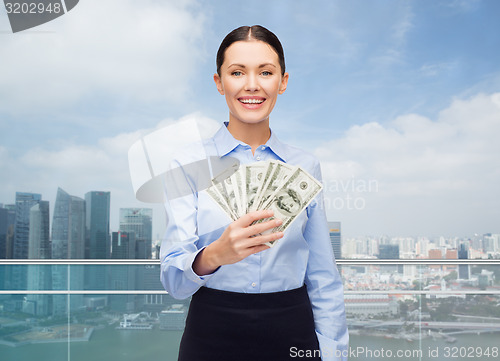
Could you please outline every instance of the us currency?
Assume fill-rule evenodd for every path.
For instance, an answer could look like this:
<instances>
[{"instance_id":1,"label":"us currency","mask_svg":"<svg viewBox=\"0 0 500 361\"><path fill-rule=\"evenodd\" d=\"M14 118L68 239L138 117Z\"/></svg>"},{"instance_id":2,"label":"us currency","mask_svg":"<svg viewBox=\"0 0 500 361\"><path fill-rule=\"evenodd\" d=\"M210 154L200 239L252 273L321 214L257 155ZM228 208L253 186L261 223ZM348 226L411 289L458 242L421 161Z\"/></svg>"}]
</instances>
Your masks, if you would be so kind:
<instances>
[{"instance_id":1,"label":"us currency","mask_svg":"<svg viewBox=\"0 0 500 361\"><path fill-rule=\"evenodd\" d=\"M258 202L257 209L263 209L262 207L266 204L272 194L286 181L288 177L292 175L294 171L299 168L280 162L273 161L275 162L270 162L275 165L272 170L272 174L265 179L265 183L262 188L260 193Z\"/></svg>"},{"instance_id":2,"label":"us currency","mask_svg":"<svg viewBox=\"0 0 500 361\"><path fill-rule=\"evenodd\" d=\"M297 168L294 172L268 199L267 203L263 204L261 209L268 209L274 211L274 216L270 218L257 221L256 223L262 222L276 218L282 220L282 224L270 230L264 232L261 234L267 234L275 232L284 232L296 218L310 203L318 194L322 190L322 185L313 177L308 173L300 168ZM271 247L276 241L265 243Z\"/></svg>"},{"instance_id":3,"label":"us currency","mask_svg":"<svg viewBox=\"0 0 500 361\"><path fill-rule=\"evenodd\" d=\"M212 183L213 185L207 189L207 192L210 196L226 213L232 220L236 220L238 218L234 211L230 206L231 202L223 182L213 181Z\"/></svg>"},{"instance_id":4,"label":"us currency","mask_svg":"<svg viewBox=\"0 0 500 361\"><path fill-rule=\"evenodd\" d=\"M225 179L222 183L226 191L229 209L230 209L232 213L238 217L239 213L239 206L238 195L235 184L234 175L234 174L229 177Z\"/></svg>"},{"instance_id":5,"label":"us currency","mask_svg":"<svg viewBox=\"0 0 500 361\"><path fill-rule=\"evenodd\" d=\"M266 161L267 162L259 162L248 165L245 168L245 181L246 191L245 191L247 199L246 201L247 207L247 213L257 210L257 206L258 196L264 182L266 170L268 169L270 162Z\"/></svg>"},{"instance_id":6,"label":"us currency","mask_svg":"<svg viewBox=\"0 0 500 361\"><path fill-rule=\"evenodd\" d=\"M268 179L272 176L276 163L275 161L269 161L267 166L265 170L263 178L261 180L261 184L260 184L255 197L252 208L254 210L258 210L259 208L261 197L263 187L264 188L267 183Z\"/></svg>"},{"instance_id":7,"label":"us currency","mask_svg":"<svg viewBox=\"0 0 500 361\"><path fill-rule=\"evenodd\" d=\"M242 170L245 166L240 166L240 168L231 176L232 180L232 186L235 193L238 210L237 212L238 218L245 214L246 214L245 194L244 192L245 188L243 184L244 179L242 175Z\"/></svg>"},{"instance_id":8,"label":"us currency","mask_svg":"<svg viewBox=\"0 0 500 361\"><path fill-rule=\"evenodd\" d=\"M219 183L207 188L207 192L210 197L215 201L229 217L230 218L234 221L238 219L231 208L230 209L229 204L226 198L221 194L219 190L219 185L220 187L221 183Z\"/></svg>"}]
</instances>

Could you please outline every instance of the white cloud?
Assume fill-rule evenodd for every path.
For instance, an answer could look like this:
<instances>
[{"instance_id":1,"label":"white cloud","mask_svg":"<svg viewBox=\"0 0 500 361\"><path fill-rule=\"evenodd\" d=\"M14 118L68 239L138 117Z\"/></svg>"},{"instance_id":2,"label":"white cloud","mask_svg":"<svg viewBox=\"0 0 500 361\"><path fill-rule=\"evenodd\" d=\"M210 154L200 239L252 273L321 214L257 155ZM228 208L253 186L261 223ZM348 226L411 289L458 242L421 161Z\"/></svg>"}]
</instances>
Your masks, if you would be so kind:
<instances>
[{"instance_id":1,"label":"white cloud","mask_svg":"<svg viewBox=\"0 0 500 361\"><path fill-rule=\"evenodd\" d=\"M458 61L455 61L451 62L428 63L426 63L420 67L419 72L422 75L428 77L435 77L448 72L452 71L456 69L458 65Z\"/></svg>"},{"instance_id":2,"label":"white cloud","mask_svg":"<svg viewBox=\"0 0 500 361\"><path fill-rule=\"evenodd\" d=\"M444 6L459 13L465 13L476 10L479 5L481 2L481 0L451 0L450 2L446 2L439 5Z\"/></svg>"},{"instance_id":3,"label":"white cloud","mask_svg":"<svg viewBox=\"0 0 500 361\"><path fill-rule=\"evenodd\" d=\"M480 94L468 99L456 99L433 120L417 114L410 114L399 117L384 125L374 122L352 127L340 138L324 144L316 149L316 154L321 158L324 177L327 182L360 182L375 181L378 187L371 191L351 192L353 197L363 197L365 207L354 215L344 207L329 207L330 217L345 217L351 222L365 222L366 228L381 231L376 224L382 218L389 217L393 221L383 225L390 229L411 232L428 229L436 232L473 231L470 227L498 227L498 222L494 222L500 214L500 191L498 187L500 176L500 93L490 95ZM333 199L346 195L327 191L327 198ZM428 224L422 224L423 219L431 215ZM498 228L483 231L498 231Z\"/></svg>"},{"instance_id":4,"label":"white cloud","mask_svg":"<svg viewBox=\"0 0 500 361\"><path fill-rule=\"evenodd\" d=\"M0 73L0 109L13 114L38 113L47 109L59 111L79 103L88 103L97 98L104 102L114 97L132 102L177 102L185 100L189 92L190 81L195 74L196 64L204 59L203 41L206 20L202 11L196 10L196 0L187 0L160 2L151 0L138 2L130 0L109 0L105 1L82 1L66 15L26 33L10 34L1 34L2 50Z\"/></svg>"},{"instance_id":5,"label":"white cloud","mask_svg":"<svg viewBox=\"0 0 500 361\"><path fill-rule=\"evenodd\" d=\"M112 137L102 138L94 145L67 144L56 150L41 148L31 149L20 155L9 154L4 147L0 147L0 167L3 178L2 182L3 186L0 192L0 203L8 203L13 202L16 191L41 193L44 199L49 200L53 208L57 187L61 187L69 193L82 198L86 192L94 190L111 191L112 229L117 231L118 213L119 207L146 207L155 209L154 216L155 235L162 232L163 222L164 217L161 205L153 205L139 202L135 200L129 173L127 156L129 147L141 137L155 130L174 123L176 119L165 119L158 123L154 129L141 129L128 133L122 133ZM201 136L208 136L221 124L198 113L194 113L180 119L194 119L199 125Z\"/></svg>"}]
</instances>

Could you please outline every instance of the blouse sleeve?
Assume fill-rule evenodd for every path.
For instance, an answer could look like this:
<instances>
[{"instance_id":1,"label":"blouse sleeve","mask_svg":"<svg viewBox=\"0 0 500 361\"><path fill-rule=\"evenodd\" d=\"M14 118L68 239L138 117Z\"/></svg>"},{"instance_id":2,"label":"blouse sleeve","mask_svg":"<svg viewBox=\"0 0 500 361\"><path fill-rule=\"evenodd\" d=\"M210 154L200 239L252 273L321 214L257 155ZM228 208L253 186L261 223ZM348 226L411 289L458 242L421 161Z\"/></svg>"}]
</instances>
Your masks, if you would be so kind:
<instances>
[{"instance_id":1,"label":"blouse sleeve","mask_svg":"<svg viewBox=\"0 0 500 361\"><path fill-rule=\"evenodd\" d=\"M192 295L211 278L213 274L202 276L198 276L191 267L196 257L204 248L198 245L199 238L197 232L197 192L194 191L190 194L166 201L165 206L167 222L166 230L162 241L160 254L161 266L161 270L160 279L166 291L173 297L177 299L185 299Z\"/></svg>"},{"instance_id":2,"label":"blouse sleeve","mask_svg":"<svg viewBox=\"0 0 500 361\"><path fill-rule=\"evenodd\" d=\"M347 360L348 346L349 337L346 322L343 289L342 281L336 266L330 240L323 200L323 191L307 209L308 220L304 232L304 237L310 245L309 257L305 280L312 306L314 316L316 331L321 350L322 360L327 361ZM313 176L321 182L321 172L319 162L316 162Z\"/></svg>"}]
</instances>

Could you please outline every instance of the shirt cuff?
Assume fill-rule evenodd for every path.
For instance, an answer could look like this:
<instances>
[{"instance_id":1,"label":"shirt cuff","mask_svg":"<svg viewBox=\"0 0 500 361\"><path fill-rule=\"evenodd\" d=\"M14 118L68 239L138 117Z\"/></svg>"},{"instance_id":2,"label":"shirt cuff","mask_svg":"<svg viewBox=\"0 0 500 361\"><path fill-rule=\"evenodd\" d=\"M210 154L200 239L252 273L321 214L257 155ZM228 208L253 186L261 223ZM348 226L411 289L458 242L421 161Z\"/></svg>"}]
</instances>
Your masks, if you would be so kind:
<instances>
[{"instance_id":1,"label":"shirt cuff","mask_svg":"<svg viewBox=\"0 0 500 361\"><path fill-rule=\"evenodd\" d=\"M316 333L320 347L320 352L322 361L347 361L348 357L349 348L348 341L344 342L338 342L322 335L317 330Z\"/></svg>"},{"instance_id":2,"label":"shirt cuff","mask_svg":"<svg viewBox=\"0 0 500 361\"><path fill-rule=\"evenodd\" d=\"M197 255L205 249L205 247L204 247L188 256L185 263L184 272L185 276L191 281L201 286L205 285L212 276L216 273L219 268L218 268L212 273L207 275L201 276L200 276L194 272L193 267L194 260L196 259Z\"/></svg>"}]
</instances>

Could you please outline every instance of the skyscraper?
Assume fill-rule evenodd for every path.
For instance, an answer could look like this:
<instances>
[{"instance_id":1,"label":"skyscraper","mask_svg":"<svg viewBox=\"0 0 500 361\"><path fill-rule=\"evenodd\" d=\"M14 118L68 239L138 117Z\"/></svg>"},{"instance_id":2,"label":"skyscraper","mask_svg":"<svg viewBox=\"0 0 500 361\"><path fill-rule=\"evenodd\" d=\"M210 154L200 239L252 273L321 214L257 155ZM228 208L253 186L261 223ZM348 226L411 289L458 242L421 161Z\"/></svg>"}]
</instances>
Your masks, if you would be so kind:
<instances>
[{"instance_id":1,"label":"skyscraper","mask_svg":"<svg viewBox=\"0 0 500 361\"><path fill-rule=\"evenodd\" d=\"M136 286L138 290L158 290L160 291L164 289L160 279L160 265L138 265L137 279ZM137 301L139 309L151 312L160 312L165 309L168 304L172 302L179 303L178 300L173 301L172 297L166 294L153 294L139 295Z\"/></svg>"},{"instance_id":2,"label":"skyscraper","mask_svg":"<svg viewBox=\"0 0 500 361\"><path fill-rule=\"evenodd\" d=\"M49 201L41 201L30 209L29 247L28 254L29 259L51 259L51 247L49 235ZM51 287L51 266L47 265L28 265L28 290L49 290ZM50 314L51 310L51 295L46 295L28 294L25 300L23 307L24 312L40 316L46 316Z\"/></svg>"},{"instance_id":3,"label":"skyscraper","mask_svg":"<svg viewBox=\"0 0 500 361\"><path fill-rule=\"evenodd\" d=\"M8 259L12 258L12 248L14 236L15 214L15 205L6 205L0 208L0 259ZM11 272L11 267L4 266L0 266L0 289L7 289L6 284L8 280L10 284ZM2 296L0 294L0 299L8 297L6 295Z\"/></svg>"},{"instance_id":4,"label":"skyscraper","mask_svg":"<svg viewBox=\"0 0 500 361\"><path fill-rule=\"evenodd\" d=\"M379 253L378 258L381 259L399 259L399 245L389 244L383 244L379 245ZM404 269L403 265L387 265L383 267L388 271L395 270L402 274L404 273Z\"/></svg>"},{"instance_id":5,"label":"skyscraper","mask_svg":"<svg viewBox=\"0 0 500 361\"><path fill-rule=\"evenodd\" d=\"M152 259L152 209L148 208L120 208L120 221L119 230L122 232L135 232L136 248L136 252L135 259Z\"/></svg>"},{"instance_id":6,"label":"skyscraper","mask_svg":"<svg viewBox=\"0 0 500 361\"><path fill-rule=\"evenodd\" d=\"M381 259L399 259L399 245L387 244L381 244L379 247L379 253L378 258Z\"/></svg>"},{"instance_id":7,"label":"skyscraper","mask_svg":"<svg viewBox=\"0 0 500 361\"><path fill-rule=\"evenodd\" d=\"M116 259L135 259L136 251L136 247L135 232L123 232L112 232L112 251L111 258Z\"/></svg>"},{"instance_id":8,"label":"skyscraper","mask_svg":"<svg viewBox=\"0 0 500 361\"><path fill-rule=\"evenodd\" d=\"M109 279L110 290L135 290L137 269L136 266L126 265L110 265ZM111 255L113 259L134 259L136 252L136 241L134 232L112 232L112 253ZM109 297L109 305L113 310L123 312L133 312L136 306L136 295L115 295L111 294Z\"/></svg>"},{"instance_id":9,"label":"skyscraper","mask_svg":"<svg viewBox=\"0 0 500 361\"><path fill-rule=\"evenodd\" d=\"M39 203L30 208L30 223L29 236L28 259L51 259L51 247L49 235L49 201L40 201Z\"/></svg>"},{"instance_id":10,"label":"skyscraper","mask_svg":"<svg viewBox=\"0 0 500 361\"><path fill-rule=\"evenodd\" d=\"M16 213L14 233L13 256L14 259L28 259L29 230L29 225L30 209L42 199L40 194L16 192Z\"/></svg>"},{"instance_id":11,"label":"skyscraper","mask_svg":"<svg viewBox=\"0 0 500 361\"><path fill-rule=\"evenodd\" d=\"M458 268L458 278L461 279L468 280L470 274L469 265L464 265L460 264ZM469 257L468 245L464 243L459 244L458 253L458 259L468 259Z\"/></svg>"},{"instance_id":12,"label":"skyscraper","mask_svg":"<svg viewBox=\"0 0 500 361\"><path fill-rule=\"evenodd\" d=\"M29 235L29 229L30 209L41 200L41 195L32 193L16 192L15 213L14 236L12 248L12 257L15 259L28 259ZM11 274L6 278L10 278L11 283L9 286L15 289L26 289L27 285L27 268L24 266L12 266L10 267Z\"/></svg>"},{"instance_id":13,"label":"skyscraper","mask_svg":"<svg viewBox=\"0 0 500 361\"><path fill-rule=\"evenodd\" d=\"M78 197L70 195L59 187L58 190L54 210L52 229L52 259L83 259L85 255L85 204L84 200Z\"/></svg>"},{"instance_id":14,"label":"skyscraper","mask_svg":"<svg viewBox=\"0 0 500 361\"><path fill-rule=\"evenodd\" d=\"M8 205L0 207L0 259L8 259L12 258L12 244L14 232L15 218L15 205Z\"/></svg>"},{"instance_id":15,"label":"skyscraper","mask_svg":"<svg viewBox=\"0 0 500 361\"><path fill-rule=\"evenodd\" d=\"M110 252L111 246L109 225L110 223L110 192L92 191L85 194L86 216L86 226L85 259L106 259L110 258ZM86 268L85 277L85 288L93 290L103 290L107 288L106 277L107 266L101 265L91 265Z\"/></svg>"},{"instance_id":16,"label":"skyscraper","mask_svg":"<svg viewBox=\"0 0 500 361\"><path fill-rule=\"evenodd\" d=\"M110 231L109 227L110 221L110 192L92 191L85 194L86 212L86 228L87 234L85 254L85 258L90 259L105 259L110 258Z\"/></svg>"},{"instance_id":17,"label":"skyscraper","mask_svg":"<svg viewBox=\"0 0 500 361\"><path fill-rule=\"evenodd\" d=\"M4 205L4 208L8 210L7 217L7 226L6 249L6 258L13 258L13 248L14 240L15 224L16 212L16 208L15 204L11 204L9 205Z\"/></svg>"},{"instance_id":18,"label":"skyscraper","mask_svg":"<svg viewBox=\"0 0 500 361\"><path fill-rule=\"evenodd\" d=\"M85 252L85 204L84 200L78 197L72 196L60 188L58 188L54 210L52 226L52 259L83 259ZM52 266L52 288L55 290L63 290L67 289L82 290L84 286L84 275L82 266L58 266ZM53 296L53 314L58 315L65 314L68 310L68 304L66 296ZM83 295L71 295L70 309L73 310L83 306Z\"/></svg>"},{"instance_id":19,"label":"skyscraper","mask_svg":"<svg viewBox=\"0 0 500 361\"><path fill-rule=\"evenodd\" d=\"M341 259L342 257L341 244L341 222L328 222L329 232L331 244L334 253L335 259Z\"/></svg>"}]
</instances>

